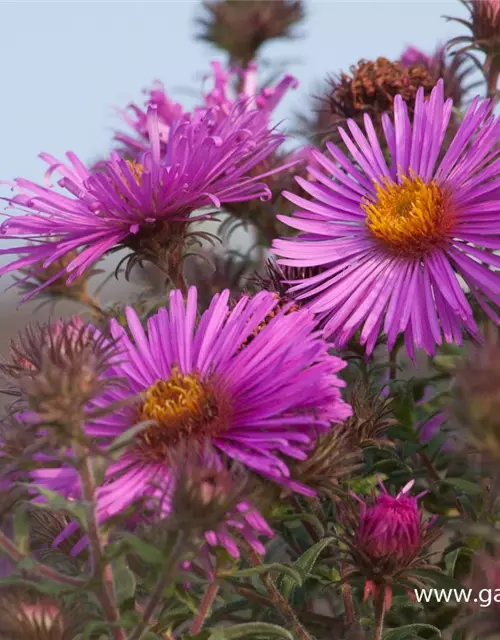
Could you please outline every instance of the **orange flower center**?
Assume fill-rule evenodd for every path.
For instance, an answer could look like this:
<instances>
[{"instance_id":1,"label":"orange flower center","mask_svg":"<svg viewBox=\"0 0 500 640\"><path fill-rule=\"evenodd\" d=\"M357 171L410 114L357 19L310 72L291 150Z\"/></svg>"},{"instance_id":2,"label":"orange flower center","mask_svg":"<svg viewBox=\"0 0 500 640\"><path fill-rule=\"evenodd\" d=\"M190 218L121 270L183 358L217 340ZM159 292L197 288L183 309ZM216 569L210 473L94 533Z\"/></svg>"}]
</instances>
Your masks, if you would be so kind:
<instances>
[{"instance_id":1,"label":"orange flower center","mask_svg":"<svg viewBox=\"0 0 500 640\"><path fill-rule=\"evenodd\" d=\"M198 440L215 436L228 428L232 412L229 400L211 378L203 380L197 372L182 375L177 367L173 367L171 375L167 380L158 380L146 390L143 401L138 410L138 421L152 420L156 423L145 429L138 438L138 449L145 457L159 461L164 461L170 449L181 440L192 439Z\"/></svg>"},{"instance_id":2,"label":"orange flower center","mask_svg":"<svg viewBox=\"0 0 500 640\"><path fill-rule=\"evenodd\" d=\"M366 222L370 232L388 248L398 254L415 257L423 255L436 246L440 246L445 243L454 224L450 195L440 188L435 181L426 182L415 176L403 178L402 184L397 184L387 179L381 183L375 183L376 201L365 199L361 205L367 216Z\"/></svg>"},{"instance_id":3,"label":"orange flower center","mask_svg":"<svg viewBox=\"0 0 500 640\"><path fill-rule=\"evenodd\" d=\"M125 160L128 167L132 173L137 184L139 185L141 184L142 176L145 172L144 166L140 163L134 160Z\"/></svg>"}]
</instances>

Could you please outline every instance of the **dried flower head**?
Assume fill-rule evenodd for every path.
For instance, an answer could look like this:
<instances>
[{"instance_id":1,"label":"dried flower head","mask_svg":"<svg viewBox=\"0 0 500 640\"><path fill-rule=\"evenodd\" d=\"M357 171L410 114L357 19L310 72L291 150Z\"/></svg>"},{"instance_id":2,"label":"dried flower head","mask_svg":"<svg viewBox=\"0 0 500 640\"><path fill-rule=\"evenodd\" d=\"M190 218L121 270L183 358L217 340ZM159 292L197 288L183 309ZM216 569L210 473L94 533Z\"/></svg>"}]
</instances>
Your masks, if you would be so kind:
<instances>
[{"instance_id":1,"label":"dried flower head","mask_svg":"<svg viewBox=\"0 0 500 640\"><path fill-rule=\"evenodd\" d=\"M236 0L205 0L203 4L204 14L197 19L200 29L198 38L211 43L217 47L229 53L231 62L245 66L256 57L257 52L266 41L278 38L289 38L294 36L293 27L301 21L305 15L303 2L299 0L247 0L243 2Z\"/></svg>"},{"instance_id":2,"label":"dried flower head","mask_svg":"<svg viewBox=\"0 0 500 640\"><path fill-rule=\"evenodd\" d=\"M89 612L81 608L74 608L69 609L61 602L51 597L41 596L24 588L13 586L2 586L0 590L0 637L6 640L72 640L83 630L85 623L89 622Z\"/></svg>"},{"instance_id":3,"label":"dried flower head","mask_svg":"<svg viewBox=\"0 0 500 640\"><path fill-rule=\"evenodd\" d=\"M353 411L352 415L337 428L350 439L351 446L361 448L373 446L379 447L384 446L393 447L394 443L388 438L388 429L396 423L392 410L392 398L383 396L368 385L358 381L347 395Z\"/></svg>"},{"instance_id":4,"label":"dried flower head","mask_svg":"<svg viewBox=\"0 0 500 640\"><path fill-rule=\"evenodd\" d=\"M418 579L410 574L412 570L425 568L427 565L424 552L440 535L440 528L432 526L433 520L424 520L423 511L418 505L418 500L423 494L413 497L408 494L415 481L410 481L395 497L391 496L380 482L382 492L366 503L357 496L352 494L361 507L347 512L344 541L347 545L351 568L350 575L359 574L365 577L365 599L372 595L375 600L381 589L385 591L386 603L389 607L393 583L403 578L408 582L420 585Z\"/></svg>"},{"instance_id":5,"label":"dried flower head","mask_svg":"<svg viewBox=\"0 0 500 640\"><path fill-rule=\"evenodd\" d=\"M430 55L413 46L408 46L401 55L400 62L405 68L412 68L418 66L423 67L427 69L436 84L441 77L443 79L445 96L452 99L456 109L460 109L464 102L465 94L480 83L476 82L469 84L464 84L466 79L473 69L466 56L462 55L447 56L446 51L446 47L438 47L434 53Z\"/></svg>"},{"instance_id":6,"label":"dried flower head","mask_svg":"<svg viewBox=\"0 0 500 640\"><path fill-rule=\"evenodd\" d=\"M330 78L327 89L315 98L318 106L314 111L317 115L312 119L307 116L301 116L303 131L318 144L323 144L327 139L336 143L342 142L337 127L345 125L346 119L351 119L361 126L365 115L369 115L378 134L382 132L382 115L393 113L395 96L400 95L407 105L409 115L413 114L418 89L422 86L425 96L429 95L436 83L436 79L426 67L419 64L408 67L397 61L392 61L380 56L375 61L361 60L347 72Z\"/></svg>"},{"instance_id":7,"label":"dried flower head","mask_svg":"<svg viewBox=\"0 0 500 640\"><path fill-rule=\"evenodd\" d=\"M490 456L500 460L500 342L498 333L489 336L484 346L470 346L465 358L457 367L452 397L449 406L449 413L465 433L466 439L474 448Z\"/></svg>"}]
</instances>

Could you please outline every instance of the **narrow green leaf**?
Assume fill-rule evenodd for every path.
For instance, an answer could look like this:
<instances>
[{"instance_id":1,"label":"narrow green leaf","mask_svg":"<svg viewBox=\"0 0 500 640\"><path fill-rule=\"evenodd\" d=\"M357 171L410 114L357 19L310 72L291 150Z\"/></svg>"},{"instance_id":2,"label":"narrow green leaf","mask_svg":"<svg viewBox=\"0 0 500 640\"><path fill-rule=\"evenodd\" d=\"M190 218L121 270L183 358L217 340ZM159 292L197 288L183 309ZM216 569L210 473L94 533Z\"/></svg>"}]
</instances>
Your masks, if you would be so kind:
<instances>
[{"instance_id":1,"label":"narrow green leaf","mask_svg":"<svg viewBox=\"0 0 500 640\"><path fill-rule=\"evenodd\" d=\"M433 625L421 623L416 623L412 624L406 625L397 628L397 629L388 630L383 636L384 640L408 640L411 638L419 638L419 631L433 632L437 638L442 638L441 633L439 629Z\"/></svg>"},{"instance_id":2,"label":"narrow green leaf","mask_svg":"<svg viewBox=\"0 0 500 640\"><path fill-rule=\"evenodd\" d=\"M321 537L323 537L325 532L322 524L318 517L312 514L306 513L296 512L298 513L284 515L279 517L279 522L282 523L298 521L303 522L307 522L314 528L316 533Z\"/></svg>"},{"instance_id":3,"label":"narrow green leaf","mask_svg":"<svg viewBox=\"0 0 500 640\"><path fill-rule=\"evenodd\" d=\"M16 509L13 519L13 540L19 551L26 556L29 552L29 519L27 511L25 507L22 504L20 508Z\"/></svg>"},{"instance_id":4,"label":"narrow green leaf","mask_svg":"<svg viewBox=\"0 0 500 640\"><path fill-rule=\"evenodd\" d=\"M411 574L420 577L425 581L432 584L435 588L442 589L462 589L463 585L452 577L439 571L430 569L416 569L411 571Z\"/></svg>"},{"instance_id":5,"label":"narrow green leaf","mask_svg":"<svg viewBox=\"0 0 500 640\"><path fill-rule=\"evenodd\" d=\"M483 489L475 483L465 479L461 478L448 477L443 480L443 482L459 490L469 494L476 495L482 493Z\"/></svg>"},{"instance_id":6,"label":"narrow green leaf","mask_svg":"<svg viewBox=\"0 0 500 640\"><path fill-rule=\"evenodd\" d=\"M293 565L293 567L299 569L305 578L309 577L315 566L321 553L331 544L336 542L336 537L330 536L319 541L304 552ZM284 596L288 601L296 584L292 577L287 576L282 579L281 589Z\"/></svg>"},{"instance_id":7,"label":"narrow green leaf","mask_svg":"<svg viewBox=\"0 0 500 640\"><path fill-rule=\"evenodd\" d=\"M268 640L272 638L282 638L286 640L294 640L292 634L287 630L276 625L260 622L246 623L222 629L215 630L208 640L236 640L241 638L258 637Z\"/></svg>"},{"instance_id":8,"label":"narrow green leaf","mask_svg":"<svg viewBox=\"0 0 500 640\"><path fill-rule=\"evenodd\" d=\"M236 570L229 573L221 574L232 578L245 577L250 577L267 573L274 571L280 574L284 574L290 577L299 585L303 583L303 574L296 569L290 566L276 563L264 564L259 566L241 570Z\"/></svg>"},{"instance_id":9,"label":"narrow green leaf","mask_svg":"<svg viewBox=\"0 0 500 640\"><path fill-rule=\"evenodd\" d=\"M156 422L152 420L147 420L139 423L126 430L115 439L107 450L107 453L114 457L116 454L120 454L130 443L134 439L141 433L150 426Z\"/></svg>"}]
</instances>

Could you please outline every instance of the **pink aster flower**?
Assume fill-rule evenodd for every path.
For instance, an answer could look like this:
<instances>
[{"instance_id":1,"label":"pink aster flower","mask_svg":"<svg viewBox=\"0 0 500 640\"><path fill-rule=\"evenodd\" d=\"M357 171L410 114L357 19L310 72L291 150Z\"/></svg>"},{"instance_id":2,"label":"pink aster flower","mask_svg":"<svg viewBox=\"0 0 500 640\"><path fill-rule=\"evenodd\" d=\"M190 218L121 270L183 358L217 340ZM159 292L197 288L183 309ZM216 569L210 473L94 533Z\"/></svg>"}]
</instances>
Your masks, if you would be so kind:
<instances>
[{"instance_id":1,"label":"pink aster flower","mask_svg":"<svg viewBox=\"0 0 500 640\"><path fill-rule=\"evenodd\" d=\"M102 409L128 398L137 398L136 402L85 425L85 433L105 449L134 423L151 420L152 424L143 431L107 470L105 482L97 491L98 517L102 521L114 516L138 501L158 497L158 491L175 483L168 459L174 447L208 441L217 453L219 465L231 459L263 477L306 495L315 495L310 489L291 479L287 459L306 459L320 434L328 432L332 423L341 421L350 415L350 407L341 400L340 389L344 384L335 374L345 366L342 360L328 353L328 345L315 329L316 323L312 313L280 308L277 296L264 291L252 298L243 296L233 308L228 305L229 291L216 296L197 324L197 291L190 288L186 305L179 290L171 292L169 309L162 309L149 319L146 334L134 310L127 308L128 325L132 338L115 320L111 321L110 330L120 352L120 363L114 364L103 377L127 379L127 387L104 391L93 403L93 408ZM35 481L69 497L79 495L79 488L73 468L38 468L32 475ZM256 533L270 533L263 520L249 504L241 504L228 520L228 526L242 529L249 540L252 534L241 519ZM206 534L208 544L223 543L230 553L236 553L227 530ZM169 500L164 501L166 513L170 509Z\"/></svg>"},{"instance_id":2,"label":"pink aster flower","mask_svg":"<svg viewBox=\"0 0 500 640\"><path fill-rule=\"evenodd\" d=\"M381 332L387 336L388 348L392 349L399 334L403 334L408 353L413 357L415 347L424 349L431 355L442 341L461 344L463 330L478 338L478 331L471 307L461 283L462 279L485 313L497 324L500 320L497 310L500 299L499 257L493 251L500 249L500 182L497 177L499 166L500 120L491 114L491 102L475 98L449 146L443 150L442 145L452 110L452 101L443 99L443 84L441 80L426 102L422 90L418 91L413 122L409 119L406 104L396 96L394 124L386 114L383 118L385 141L391 160L387 163L370 118L365 116L365 134L352 120L348 121L349 132L338 130L350 154L351 160L336 146L328 144L329 156L313 152L322 169L310 168L314 183L298 178L297 182L311 197L306 199L288 192L285 196L299 208L291 217L281 217L282 222L302 232L300 237L276 240L273 245L283 264L300 268L322 266L323 272L305 279L291 289L299 299L308 299L310 309L324 318L326 334L332 337L337 347L344 347L358 330L367 352L371 353Z\"/></svg>"},{"instance_id":3,"label":"pink aster flower","mask_svg":"<svg viewBox=\"0 0 500 640\"><path fill-rule=\"evenodd\" d=\"M283 137L262 126L259 111L248 111L240 101L222 118L218 107L176 120L170 133L168 148L161 154L158 110L151 106L148 111L148 128L151 148L140 156L139 161L127 161L114 152L98 173L91 173L73 153L66 154L70 164L64 164L44 152L41 156L49 165L48 176L57 171L63 177L57 182L63 193L21 178L13 181L18 193L9 200L10 205L21 210L23 215L12 215L0 226L0 232L6 239L24 239L28 244L2 249L0 254L22 256L0 269L0 274L20 268L45 268L78 249L78 255L65 263L64 268L24 297L29 297L66 272L68 283L79 277L105 254L117 248L127 247L162 266L172 248L182 244L192 212L204 207L270 197L269 188L260 180L279 168L265 174L255 170L283 142ZM208 216L199 213L197 220Z\"/></svg>"},{"instance_id":4,"label":"pink aster flower","mask_svg":"<svg viewBox=\"0 0 500 640\"><path fill-rule=\"evenodd\" d=\"M422 511L417 502L426 492L413 497L408 494L416 481L412 480L394 497L389 494L382 483L380 483L381 492L376 498L372 498L368 504L353 493L352 495L361 505L359 513L351 520L346 540L354 573L359 573L366 578L365 589L365 599L372 595L375 600L381 588L384 592L387 607L390 607L392 583L403 577L407 582L412 582L411 570L425 568L426 562L423 553L440 534L440 528L432 527L434 520L424 520Z\"/></svg>"},{"instance_id":5,"label":"pink aster flower","mask_svg":"<svg viewBox=\"0 0 500 640\"><path fill-rule=\"evenodd\" d=\"M202 103L194 108L194 114L216 107L220 118L232 111L236 103L244 104L247 111L257 110L261 115L262 124L268 126L273 111L289 89L297 86L297 80L289 74L285 75L275 86L258 89L257 80L257 66L254 62L244 69L237 68L225 70L219 62L211 62L213 77L213 88L202 94ZM145 106L156 106L159 120L159 133L161 142L165 144L168 140L173 124L183 113L182 105L171 100L166 93L164 87L160 82L156 82L152 89L145 93L149 95ZM125 153L133 156L147 148L149 140L146 111L134 103L128 107L132 114L128 114L126 110L121 112L125 122L135 131L136 137L119 132L115 135L115 139L123 144ZM237 83L240 88L237 92L234 87Z\"/></svg>"}]
</instances>

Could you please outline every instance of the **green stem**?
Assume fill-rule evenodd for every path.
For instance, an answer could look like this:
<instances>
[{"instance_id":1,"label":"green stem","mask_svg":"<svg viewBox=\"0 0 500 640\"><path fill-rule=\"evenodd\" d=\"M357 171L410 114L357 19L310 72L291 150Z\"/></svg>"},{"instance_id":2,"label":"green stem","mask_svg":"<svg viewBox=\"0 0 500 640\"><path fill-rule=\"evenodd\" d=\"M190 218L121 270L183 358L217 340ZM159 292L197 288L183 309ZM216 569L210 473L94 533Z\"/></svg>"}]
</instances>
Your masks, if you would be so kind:
<instances>
[{"instance_id":1,"label":"green stem","mask_svg":"<svg viewBox=\"0 0 500 640\"><path fill-rule=\"evenodd\" d=\"M220 587L217 583L213 582L208 588L203 598L197 615L193 622L189 634L194 635L200 632L206 619L210 609L216 597Z\"/></svg>"},{"instance_id":2,"label":"green stem","mask_svg":"<svg viewBox=\"0 0 500 640\"><path fill-rule=\"evenodd\" d=\"M378 591L375 604L375 619L376 627L375 631L374 640L383 640L384 622L386 610L385 601L385 585L381 585Z\"/></svg>"},{"instance_id":3,"label":"green stem","mask_svg":"<svg viewBox=\"0 0 500 640\"><path fill-rule=\"evenodd\" d=\"M290 605L277 588L271 576L268 574L260 578L267 590L271 601L280 612L285 622L289 624L291 629L298 640L313 640L301 623ZM250 548L249 553L251 564L256 567L261 565L262 563L256 552Z\"/></svg>"},{"instance_id":4,"label":"green stem","mask_svg":"<svg viewBox=\"0 0 500 640\"><path fill-rule=\"evenodd\" d=\"M11 559L19 563L29 558L30 565L27 570L52 581L81 589L89 582L84 579L73 577L63 574L48 566L41 563L30 557L23 554L17 547L4 533L0 531L0 549L6 553Z\"/></svg>"},{"instance_id":5,"label":"green stem","mask_svg":"<svg viewBox=\"0 0 500 640\"><path fill-rule=\"evenodd\" d=\"M179 566L183 550L186 544L186 532L179 530L176 539L170 554L164 565L158 578L155 586L145 606L140 624L133 630L128 640L139 640L148 629L150 622L155 610L163 596L163 592L167 586L172 580L173 575Z\"/></svg>"},{"instance_id":6,"label":"green stem","mask_svg":"<svg viewBox=\"0 0 500 640\"><path fill-rule=\"evenodd\" d=\"M389 355L389 365L390 363L389 372L389 376L391 381L395 380L397 376L398 367L397 362L397 351L394 347Z\"/></svg>"},{"instance_id":7,"label":"green stem","mask_svg":"<svg viewBox=\"0 0 500 640\"><path fill-rule=\"evenodd\" d=\"M103 541L96 514L96 484L90 458L84 450L79 445L75 445L75 449L80 460L79 471L83 499L85 503L87 522L87 534L89 545L90 556L92 563L92 575L99 587L98 599L103 609L106 619L112 627L113 636L115 640L125 640L124 630L119 627L120 614L117 606L112 568L110 564L104 561L103 554Z\"/></svg>"}]
</instances>

